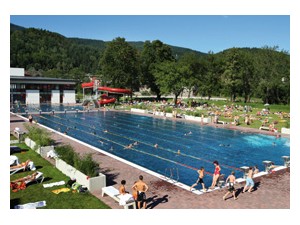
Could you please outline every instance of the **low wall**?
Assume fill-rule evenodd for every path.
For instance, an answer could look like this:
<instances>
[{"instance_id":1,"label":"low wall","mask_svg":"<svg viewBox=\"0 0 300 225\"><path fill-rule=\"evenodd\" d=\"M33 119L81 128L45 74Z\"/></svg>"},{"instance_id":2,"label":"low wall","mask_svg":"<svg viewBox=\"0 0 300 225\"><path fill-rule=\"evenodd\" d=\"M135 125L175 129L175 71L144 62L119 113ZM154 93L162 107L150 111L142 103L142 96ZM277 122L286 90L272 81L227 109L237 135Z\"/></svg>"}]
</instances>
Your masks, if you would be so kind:
<instances>
[{"instance_id":1,"label":"low wall","mask_svg":"<svg viewBox=\"0 0 300 225\"><path fill-rule=\"evenodd\" d=\"M201 122L202 120L202 118L201 117L197 117L188 115L185 115L185 119L187 120ZM203 123L211 123L211 118L203 118Z\"/></svg>"},{"instance_id":2,"label":"low wall","mask_svg":"<svg viewBox=\"0 0 300 225\"><path fill-rule=\"evenodd\" d=\"M291 129L282 127L281 129L281 133L286 134L290 134L290 130Z\"/></svg>"},{"instance_id":3,"label":"low wall","mask_svg":"<svg viewBox=\"0 0 300 225\"><path fill-rule=\"evenodd\" d=\"M36 143L32 140L30 138L26 137L25 140L25 144L29 147L35 151L43 157L46 157L48 152L52 150L54 150L54 146L49 146L37 147L37 149L35 149L36 147Z\"/></svg>"},{"instance_id":4,"label":"low wall","mask_svg":"<svg viewBox=\"0 0 300 225\"><path fill-rule=\"evenodd\" d=\"M201 122L201 117L197 117L188 115L185 115L185 119L188 120Z\"/></svg>"},{"instance_id":5,"label":"low wall","mask_svg":"<svg viewBox=\"0 0 300 225\"><path fill-rule=\"evenodd\" d=\"M201 117L198 117L186 115L183 117L187 120L196 121L201 122ZM154 116L155 115L158 116L162 116L163 118L163 116L171 118L173 117L173 114L171 113L166 113L165 116L163 112L155 112ZM147 110L138 109L134 108L131 108L131 112L143 113L147 113ZM203 118L203 123L211 123L211 118Z\"/></svg>"},{"instance_id":6,"label":"low wall","mask_svg":"<svg viewBox=\"0 0 300 225\"><path fill-rule=\"evenodd\" d=\"M170 118L173 117L172 113L166 113L166 117Z\"/></svg>"},{"instance_id":7,"label":"low wall","mask_svg":"<svg viewBox=\"0 0 300 225\"><path fill-rule=\"evenodd\" d=\"M71 178L75 178L78 183L87 187L90 192L101 191L102 189L102 187L106 187L106 177L104 174L100 173L99 172L99 176L89 178L89 177L70 165L68 164L64 161L58 158L56 158L56 168L60 170L63 173Z\"/></svg>"},{"instance_id":8,"label":"low wall","mask_svg":"<svg viewBox=\"0 0 300 225\"><path fill-rule=\"evenodd\" d=\"M132 113L133 112L142 113L146 113L146 110L141 109L131 108Z\"/></svg>"}]
</instances>

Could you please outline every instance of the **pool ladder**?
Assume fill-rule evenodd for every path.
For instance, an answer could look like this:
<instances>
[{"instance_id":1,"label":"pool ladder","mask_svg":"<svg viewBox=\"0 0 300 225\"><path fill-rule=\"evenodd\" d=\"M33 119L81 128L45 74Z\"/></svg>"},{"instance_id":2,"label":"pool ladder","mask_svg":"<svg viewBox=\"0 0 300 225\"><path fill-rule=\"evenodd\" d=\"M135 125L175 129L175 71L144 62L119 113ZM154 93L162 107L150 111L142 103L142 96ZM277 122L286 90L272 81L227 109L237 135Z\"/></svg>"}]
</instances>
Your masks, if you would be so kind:
<instances>
[{"instance_id":1,"label":"pool ladder","mask_svg":"<svg viewBox=\"0 0 300 225\"><path fill-rule=\"evenodd\" d=\"M175 183L176 182L178 182L179 178L179 173L178 168L166 168L165 171L165 176L166 180L170 180ZM175 177L176 175L176 179L174 179Z\"/></svg>"}]
</instances>

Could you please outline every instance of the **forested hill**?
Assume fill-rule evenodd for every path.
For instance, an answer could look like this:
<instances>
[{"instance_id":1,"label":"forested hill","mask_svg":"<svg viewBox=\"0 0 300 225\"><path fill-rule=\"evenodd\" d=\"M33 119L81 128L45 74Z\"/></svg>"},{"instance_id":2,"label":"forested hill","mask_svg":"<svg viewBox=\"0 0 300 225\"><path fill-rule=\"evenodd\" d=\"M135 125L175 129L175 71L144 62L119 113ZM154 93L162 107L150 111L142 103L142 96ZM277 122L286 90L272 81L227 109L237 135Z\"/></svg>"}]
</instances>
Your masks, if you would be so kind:
<instances>
[{"instance_id":1,"label":"forested hill","mask_svg":"<svg viewBox=\"0 0 300 225\"><path fill-rule=\"evenodd\" d=\"M10 33L11 41L10 45L11 49L10 62L10 67L22 67L29 71L32 75L51 76L61 76L73 72L96 73L99 68L99 63L100 57L104 50L107 42L101 40L97 40L77 38L67 38L60 34L41 29L29 28L25 28L11 23L11 29ZM206 54L204 53L181 47L170 46L174 57L179 57L185 53L192 52L200 56ZM127 42L139 51L142 51L145 42Z\"/></svg>"},{"instance_id":2,"label":"forested hill","mask_svg":"<svg viewBox=\"0 0 300 225\"><path fill-rule=\"evenodd\" d=\"M78 38L67 38L78 44L88 46L97 48L102 51L103 51L107 42L101 40L97 40ZM202 56L207 54L205 53L186 48L169 45L171 49L174 56L175 57L179 57L186 53L194 53L197 55ZM131 41L128 41L129 44L136 49L141 52L143 50L144 44L146 42L140 41L135 42Z\"/></svg>"}]
</instances>

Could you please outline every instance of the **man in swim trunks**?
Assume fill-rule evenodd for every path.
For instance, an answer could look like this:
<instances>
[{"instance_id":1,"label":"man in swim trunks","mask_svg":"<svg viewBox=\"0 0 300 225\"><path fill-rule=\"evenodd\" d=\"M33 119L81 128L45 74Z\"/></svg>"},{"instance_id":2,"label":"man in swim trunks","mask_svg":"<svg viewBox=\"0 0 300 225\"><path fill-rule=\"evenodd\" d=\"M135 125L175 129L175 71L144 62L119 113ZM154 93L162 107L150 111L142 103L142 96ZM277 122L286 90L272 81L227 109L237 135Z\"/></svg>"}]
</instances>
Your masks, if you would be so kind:
<instances>
[{"instance_id":1,"label":"man in swim trunks","mask_svg":"<svg viewBox=\"0 0 300 225\"><path fill-rule=\"evenodd\" d=\"M234 198L234 200L237 200L236 193L236 191L234 187L236 177L235 179L235 173L236 172L232 171L231 175L228 176L226 180L226 183L228 183L228 192L223 196L223 200L226 200L227 195L231 193L232 193L232 194Z\"/></svg>"},{"instance_id":2,"label":"man in swim trunks","mask_svg":"<svg viewBox=\"0 0 300 225\"><path fill-rule=\"evenodd\" d=\"M203 191L204 192L206 192L205 185L203 180L204 176L204 168L202 167L201 166L200 170L197 171L199 175L198 179L195 184L194 184L190 187L190 191L191 191L193 187L194 187L200 183L202 185Z\"/></svg>"},{"instance_id":3,"label":"man in swim trunks","mask_svg":"<svg viewBox=\"0 0 300 225\"><path fill-rule=\"evenodd\" d=\"M246 184L243 190L243 194L245 192L248 186L250 186L250 189L249 187L248 192L251 192L254 186L253 175L253 169L251 166L249 169L248 175L247 173Z\"/></svg>"},{"instance_id":4,"label":"man in swim trunks","mask_svg":"<svg viewBox=\"0 0 300 225\"><path fill-rule=\"evenodd\" d=\"M139 181L138 181L133 185L132 189L136 190L138 194L137 199L138 205L138 209L142 208L141 207L141 203L143 203L143 208L146 209L146 196L145 192L147 192L148 188L148 187L145 182L144 184L143 177L141 174L139 177Z\"/></svg>"}]
</instances>

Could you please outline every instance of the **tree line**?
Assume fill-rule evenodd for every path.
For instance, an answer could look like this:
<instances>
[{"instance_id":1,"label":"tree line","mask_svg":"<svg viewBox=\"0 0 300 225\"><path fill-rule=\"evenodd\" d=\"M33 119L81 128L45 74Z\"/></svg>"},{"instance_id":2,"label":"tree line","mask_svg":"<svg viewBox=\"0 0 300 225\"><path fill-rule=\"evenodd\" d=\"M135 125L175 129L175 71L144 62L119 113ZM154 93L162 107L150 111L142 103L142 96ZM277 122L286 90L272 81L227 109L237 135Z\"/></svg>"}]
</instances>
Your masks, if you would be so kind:
<instances>
[{"instance_id":1,"label":"tree line","mask_svg":"<svg viewBox=\"0 0 300 225\"><path fill-rule=\"evenodd\" d=\"M287 52L279 51L277 47L247 48L231 48L218 53L198 54L192 51L186 51L179 55L168 45L158 40L143 42L143 49L138 49L123 38L118 37L109 42L98 44L95 40L91 45L85 44L89 40L69 39L55 33L31 28L29 29L11 31L11 51L10 55L11 67L24 67L31 75L75 79L78 84L77 91L81 91L80 84L88 79L86 74L97 75L104 85L123 88L129 88L136 91L142 86L148 86L158 99L161 95L173 93L176 99L185 89L191 94L198 96L227 96L232 102L241 97L245 103L250 101L253 97L262 99L263 102L271 104L275 103L290 104L290 57Z\"/></svg>"}]
</instances>

